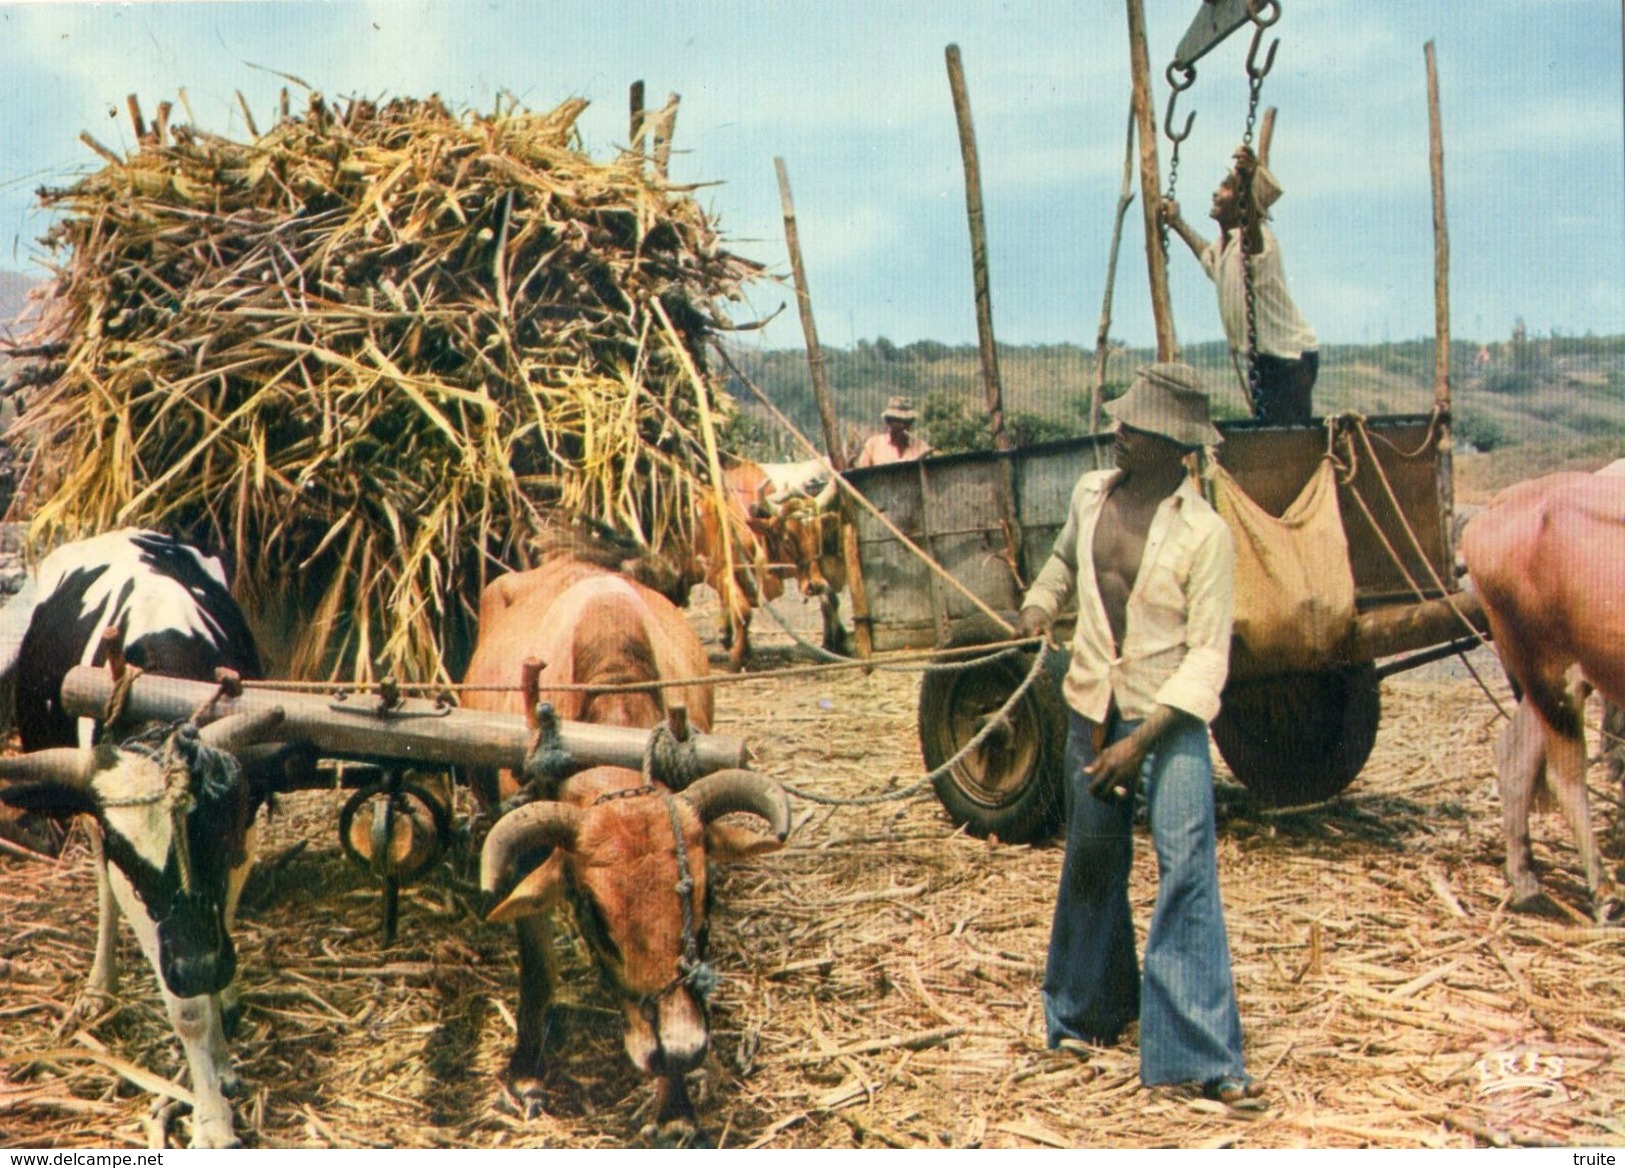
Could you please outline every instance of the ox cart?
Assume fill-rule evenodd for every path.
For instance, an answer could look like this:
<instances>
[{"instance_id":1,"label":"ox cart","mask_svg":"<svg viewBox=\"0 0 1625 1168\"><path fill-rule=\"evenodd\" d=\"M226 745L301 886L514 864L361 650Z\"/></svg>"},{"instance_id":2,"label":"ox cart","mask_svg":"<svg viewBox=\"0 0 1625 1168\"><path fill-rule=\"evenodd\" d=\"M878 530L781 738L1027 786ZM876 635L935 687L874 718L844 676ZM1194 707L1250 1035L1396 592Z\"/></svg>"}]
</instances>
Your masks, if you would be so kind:
<instances>
[{"instance_id":1,"label":"ox cart","mask_svg":"<svg viewBox=\"0 0 1625 1168\"><path fill-rule=\"evenodd\" d=\"M1285 807L1330 799L1356 777L1372 749L1380 714L1381 678L1474 645L1483 621L1471 596L1454 590L1450 451L1441 414L1361 418L1352 415L1302 427L1267 427L1251 421L1223 423L1218 462L1250 499L1272 516L1281 516L1330 454L1337 469L1337 493L1354 585L1355 615L1337 649L1308 664L1255 660L1236 652L1213 737L1235 776L1266 804ZM1009 451L968 453L851 471L848 482L875 507L855 509L856 547L873 648L877 651L988 644L1009 636L986 611L1013 618L1027 581L1043 564L1064 521L1072 489L1081 473L1111 464L1111 435L1096 435ZM1051 677L1029 686L998 728L936 779L936 791L953 818L974 832L1015 842L1044 838L1060 823L1062 756L1067 727L1058 686L1065 655L1050 655ZM935 769L954 758L1014 696L1032 666L1031 656L1007 652L971 668L927 673L919 694L918 731L926 766ZM1056 638L1067 644L1073 613L1062 612Z\"/></svg>"}]
</instances>

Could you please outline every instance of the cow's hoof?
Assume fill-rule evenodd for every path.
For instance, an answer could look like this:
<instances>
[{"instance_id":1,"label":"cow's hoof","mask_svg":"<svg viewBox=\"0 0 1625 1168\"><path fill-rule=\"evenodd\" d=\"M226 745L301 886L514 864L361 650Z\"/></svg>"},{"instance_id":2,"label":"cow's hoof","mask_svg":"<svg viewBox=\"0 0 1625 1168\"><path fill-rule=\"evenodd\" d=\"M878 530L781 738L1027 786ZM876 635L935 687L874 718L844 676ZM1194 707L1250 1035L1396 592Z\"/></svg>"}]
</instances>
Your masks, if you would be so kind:
<instances>
[{"instance_id":1,"label":"cow's hoof","mask_svg":"<svg viewBox=\"0 0 1625 1168\"><path fill-rule=\"evenodd\" d=\"M117 1001L110 991L88 985L66 1011L57 1027L57 1037L66 1038L99 1018L106 1012L115 1008Z\"/></svg>"},{"instance_id":2,"label":"cow's hoof","mask_svg":"<svg viewBox=\"0 0 1625 1168\"><path fill-rule=\"evenodd\" d=\"M1625 900L1615 894L1600 899L1595 902L1594 914L1598 925L1606 927L1625 927Z\"/></svg>"},{"instance_id":3,"label":"cow's hoof","mask_svg":"<svg viewBox=\"0 0 1625 1168\"><path fill-rule=\"evenodd\" d=\"M1546 899L1538 881L1532 877L1526 880L1517 880L1512 882L1509 905L1515 912L1537 912L1546 906Z\"/></svg>"},{"instance_id":4,"label":"cow's hoof","mask_svg":"<svg viewBox=\"0 0 1625 1168\"><path fill-rule=\"evenodd\" d=\"M542 1080L532 1075L512 1075L507 1084L509 1097L513 1106L513 1111L526 1122L532 1121L551 1112L551 1094Z\"/></svg>"},{"instance_id":5,"label":"cow's hoof","mask_svg":"<svg viewBox=\"0 0 1625 1168\"><path fill-rule=\"evenodd\" d=\"M662 1149L693 1148L711 1148L715 1145L701 1132L693 1121L688 1119L678 1119L645 1126L640 1133L641 1140L647 1147Z\"/></svg>"}]
</instances>

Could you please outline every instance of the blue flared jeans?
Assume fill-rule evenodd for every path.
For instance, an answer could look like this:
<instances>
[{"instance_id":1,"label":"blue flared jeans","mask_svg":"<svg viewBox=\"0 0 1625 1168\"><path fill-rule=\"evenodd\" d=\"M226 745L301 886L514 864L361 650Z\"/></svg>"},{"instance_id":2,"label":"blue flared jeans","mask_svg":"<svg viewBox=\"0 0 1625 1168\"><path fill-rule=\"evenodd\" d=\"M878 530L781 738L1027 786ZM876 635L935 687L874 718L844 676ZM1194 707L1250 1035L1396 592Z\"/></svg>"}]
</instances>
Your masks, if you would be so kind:
<instances>
[{"instance_id":1,"label":"blue flared jeans","mask_svg":"<svg viewBox=\"0 0 1625 1168\"><path fill-rule=\"evenodd\" d=\"M1211 1081L1223 1076L1243 1077L1242 1038L1217 875L1212 770L1206 726L1193 717L1182 717L1160 738L1141 770L1160 875L1141 978L1128 893L1132 856L1134 799L1105 803L1091 796L1083 769L1096 757L1091 740L1095 724L1071 710L1065 754L1067 841L1043 990L1049 1046L1067 1037L1107 1045L1136 1017L1140 1022L1141 1080L1146 1085ZM1120 721L1110 740L1122 739L1140 724Z\"/></svg>"}]
</instances>

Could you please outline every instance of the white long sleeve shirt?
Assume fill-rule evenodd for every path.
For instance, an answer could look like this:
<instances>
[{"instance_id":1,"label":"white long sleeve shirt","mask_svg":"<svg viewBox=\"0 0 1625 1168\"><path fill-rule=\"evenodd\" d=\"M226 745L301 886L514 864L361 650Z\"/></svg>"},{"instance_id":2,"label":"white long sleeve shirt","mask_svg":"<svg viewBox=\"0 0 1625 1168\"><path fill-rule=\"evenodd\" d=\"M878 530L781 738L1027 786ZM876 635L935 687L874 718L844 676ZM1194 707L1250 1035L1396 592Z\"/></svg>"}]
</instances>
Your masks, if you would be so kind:
<instances>
[{"instance_id":1,"label":"white long sleeve shirt","mask_svg":"<svg viewBox=\"0 0 1625 1168\"><path fill-rule=\"evenodd\" d=\"M1254 277L1255 316L1260 353L1293 361L1318 347L1317 336L1299 312L1289 295L1278 243L1268 227L1260 225L1264 249L1250 259ZM1239 229L1232 229L1203 249L1199 260L1204 271L1215 283L1222 322L1231 348L1244 357L1247 353L1246 298Z\"/></svg>"},{"instance_id":2,"label":"white long sleeve shirt","mask_svg":"<svg viewBox=\"0 0 1625 1168\"><path fill-rule=\"evenodd\" d=\"M1124 644L1117 647L1098 589L1093 560L1094 534L1107 496L1119 473L1114 470L1083 474L1073 492L1067 519L1050 556L1023 600L1023 606L1037 606L1053 619L1075 587L1078 615L1062 696L1073 709L1095 722L1104 720L1114 695L1123 718L1144 719L1159 705L1171 706L1209 723L1217 715L1228 670L1234 603L1234 544L1228 527L1188 479L1160 505L1150 526L1140 568L1127 602Z\"/></svg>"}]
</instances>

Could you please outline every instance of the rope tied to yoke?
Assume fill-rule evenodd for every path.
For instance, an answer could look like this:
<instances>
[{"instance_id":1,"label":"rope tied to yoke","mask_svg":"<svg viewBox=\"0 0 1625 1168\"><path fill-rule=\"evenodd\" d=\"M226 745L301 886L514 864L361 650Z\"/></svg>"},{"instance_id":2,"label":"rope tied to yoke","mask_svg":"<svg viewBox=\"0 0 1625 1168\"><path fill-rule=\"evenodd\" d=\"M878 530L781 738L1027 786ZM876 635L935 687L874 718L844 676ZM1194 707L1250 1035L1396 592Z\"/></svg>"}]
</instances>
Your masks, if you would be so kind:
<instances>
[{"instance_id":1,"label":"rope tied to yoke","mask_svg":"<svg viewBox=\"0 0 1625 1168\"><path fill-rule=\"evenodd\" d=\"M868 806L920 797L940 778L947 775L974 751L979 749L994 733L1010 728L1010 716L1045 670L1051 656L1061 654L1061 650L1044 638L1040 642L1027 675L1000 708L987 721L980 730L946 761L905 788L879 795L842 798L819 795L785 783L780 784L787 793L809 802L826 806Z\"/></svg>"}]
</instances>

